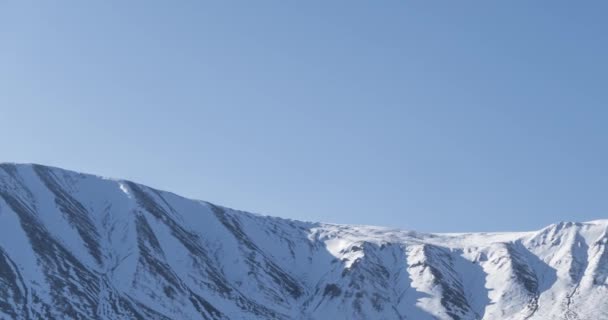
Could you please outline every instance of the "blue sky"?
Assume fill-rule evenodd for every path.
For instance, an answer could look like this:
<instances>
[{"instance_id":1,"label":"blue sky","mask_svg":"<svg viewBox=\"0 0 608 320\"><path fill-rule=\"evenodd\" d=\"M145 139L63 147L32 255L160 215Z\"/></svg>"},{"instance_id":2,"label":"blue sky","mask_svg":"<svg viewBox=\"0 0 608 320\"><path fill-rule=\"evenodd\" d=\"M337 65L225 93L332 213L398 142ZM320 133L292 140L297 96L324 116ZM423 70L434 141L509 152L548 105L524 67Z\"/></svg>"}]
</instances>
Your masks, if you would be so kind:
<instances>
[{"instance_id":1,"label":"blue sky","mask_svg":"<svg viewBox=\"0 0 608 320\"><path fill-rule=\"evenodd\" d=\"M0 1L0 161L41 163L114 177L126 178L185 195L244 210L304 220L379 225L438 232L532 230L563 219L581 221L608 217L608 22L606 1L333 1L268 1L64 1L54 2Z\"/></svg>"}]
</instances>

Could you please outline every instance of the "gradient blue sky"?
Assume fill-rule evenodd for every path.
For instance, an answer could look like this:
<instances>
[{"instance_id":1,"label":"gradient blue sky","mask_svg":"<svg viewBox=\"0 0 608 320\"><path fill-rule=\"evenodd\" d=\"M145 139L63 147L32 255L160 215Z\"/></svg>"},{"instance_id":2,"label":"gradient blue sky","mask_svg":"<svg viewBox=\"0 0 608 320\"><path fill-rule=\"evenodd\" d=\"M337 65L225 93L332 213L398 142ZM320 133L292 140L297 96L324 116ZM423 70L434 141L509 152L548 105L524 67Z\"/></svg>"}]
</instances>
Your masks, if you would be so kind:
<instances>
[{"instance_id":1,"label":"gradient blue sky","mask_svg":"<svg viewBox=\"0 0 608 320\"><path fill-rule=\"evenodd\" d=\"M0 1L0 161L40 163L114 177L127 178L184 195L250 211L305 220L358 224L371 224L438 232L532 230L560 220L592 220L608 216L608 1L55 1Z\"/></svg>"}]
</instances>

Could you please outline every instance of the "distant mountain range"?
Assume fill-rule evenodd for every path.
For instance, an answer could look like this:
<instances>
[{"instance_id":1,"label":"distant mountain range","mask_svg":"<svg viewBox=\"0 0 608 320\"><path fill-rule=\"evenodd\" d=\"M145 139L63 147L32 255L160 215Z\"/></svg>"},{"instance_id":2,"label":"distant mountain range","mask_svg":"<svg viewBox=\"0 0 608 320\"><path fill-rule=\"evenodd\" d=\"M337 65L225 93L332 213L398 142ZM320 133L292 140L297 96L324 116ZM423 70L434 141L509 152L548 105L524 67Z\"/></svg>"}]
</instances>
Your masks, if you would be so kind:
<instances>
[{"instance_id":1,"label":"distant mountain range","mask_svg":"<svg viewBox=\"0 0 608 320\"><path fill-rule=\"evenodd\" d=\"M558 223L535 232L513 233L427 234L388 228L311 223L257 215L183 197L128 181L109 179L38 165L0 164L0 319L333 319L608 319L608 220L579 223Z\"/></svg>"}]
</instances>

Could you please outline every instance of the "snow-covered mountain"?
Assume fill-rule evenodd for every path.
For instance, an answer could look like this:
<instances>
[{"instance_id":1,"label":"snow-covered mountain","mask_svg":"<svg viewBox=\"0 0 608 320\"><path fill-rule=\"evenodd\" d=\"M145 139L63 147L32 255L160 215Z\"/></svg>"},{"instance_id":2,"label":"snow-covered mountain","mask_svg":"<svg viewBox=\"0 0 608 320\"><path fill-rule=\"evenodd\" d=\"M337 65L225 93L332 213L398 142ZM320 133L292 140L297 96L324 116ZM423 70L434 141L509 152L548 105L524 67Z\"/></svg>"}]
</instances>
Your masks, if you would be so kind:
<instances>
[{"instance_id":1,"label":"snow-covered mountain","mask_svg":"<svg viewBox=\"0 0 608 320\"><path fill-rule=\"evenodd\" d=\"M128 181L107 179L38 165L0 164L0 319L385 319L608 319L608 220L579 223L558 223L536 232L512 233L428 234L384 228L300 222L237 211L202 201L195 201Z\"/></svg>"}]
</instances>

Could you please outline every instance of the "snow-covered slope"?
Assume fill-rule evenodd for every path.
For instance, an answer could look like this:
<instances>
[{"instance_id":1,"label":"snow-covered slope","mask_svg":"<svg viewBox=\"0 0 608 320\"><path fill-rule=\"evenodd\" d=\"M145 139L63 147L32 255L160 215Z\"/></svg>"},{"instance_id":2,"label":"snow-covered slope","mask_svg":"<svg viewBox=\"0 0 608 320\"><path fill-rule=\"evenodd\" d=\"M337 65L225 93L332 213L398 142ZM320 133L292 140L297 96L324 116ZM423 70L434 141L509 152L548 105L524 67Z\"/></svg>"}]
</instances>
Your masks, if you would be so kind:
<instances>
[{"instance_id":1,"label":"snow-covered slope","mask_svg":"<svg viewBox=\"0 0 608 320\"><path fill-rule=\"evenodd\" d=\"M113 180L37 165L0 164L0 319L385 319L608 319L608 220L583 223L559 223L536 232L522 233L427 234L385 228L309 223L256 215L182 197L127 181Z\"/></svg>"}]
</instances>

